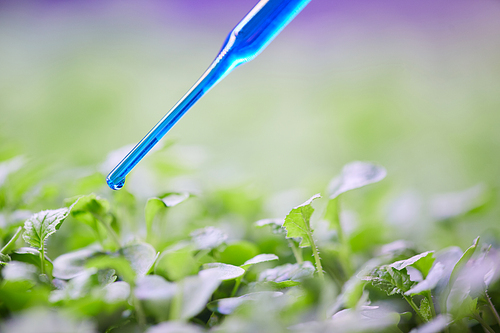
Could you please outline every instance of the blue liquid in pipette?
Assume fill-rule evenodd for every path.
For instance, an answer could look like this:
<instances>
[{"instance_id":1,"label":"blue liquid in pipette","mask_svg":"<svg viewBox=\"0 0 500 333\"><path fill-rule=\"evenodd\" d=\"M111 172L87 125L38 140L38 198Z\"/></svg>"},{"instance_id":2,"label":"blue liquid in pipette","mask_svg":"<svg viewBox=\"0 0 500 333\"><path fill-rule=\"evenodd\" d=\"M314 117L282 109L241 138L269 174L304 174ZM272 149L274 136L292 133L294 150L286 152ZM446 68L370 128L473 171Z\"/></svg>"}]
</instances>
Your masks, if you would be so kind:
<instances>
[{"instance_id":1,"label":"blue liquid in pipette","mask_svg":"<svg viewBox=\"0 0 500 333\"><path fill-rule=\"evenodd\" d=\"M194 85L181 99L150 131L109 174L106 180L111 189L117 190L123 187L127 175L135 166L192 106L208 91L220 81L233 69L239 65L249 61L256 57L282 30L311 0L261 0L240 22L228 35L217 57L206 71Z\"/></svg>"}]
</instances>

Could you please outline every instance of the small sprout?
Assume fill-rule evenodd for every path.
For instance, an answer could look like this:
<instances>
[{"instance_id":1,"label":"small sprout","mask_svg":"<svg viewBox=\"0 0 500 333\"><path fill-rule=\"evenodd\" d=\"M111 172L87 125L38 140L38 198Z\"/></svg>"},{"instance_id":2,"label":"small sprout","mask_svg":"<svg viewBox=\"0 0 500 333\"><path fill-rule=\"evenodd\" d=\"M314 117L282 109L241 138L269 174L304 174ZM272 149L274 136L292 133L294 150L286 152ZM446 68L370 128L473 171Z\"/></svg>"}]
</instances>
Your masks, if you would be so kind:
<instances>
[{"instance_id":1,"label":"small sprout","mask_svg":"<svg viewBox=\"0 0 500 333\"><path fill-rule=\"evenodd\" d=\"M183 192L181 193L167 193L162 195L158 197L150 198L147 202L145 209L145 215L146 225L148 232L151 232L154 219L157 214L163 209L173 207L183 202L188 199L191 195L188 193Z\"/></svg>"},{"instance_id":2,"label":"small sprout","mask_svg":"<svg viewBox=\"0 0 500 333\"><path fill-rule=\"evenodd\" d=\"M313 232L310 221L312 215L314 211L312 205L312 201L320 197L320 195L316 194L304 203L294 208L285 218L283 225L287 232L286 235L287 238L301 238L300 247L311 247L312 249L318 275L322 278L324 274L318 250L313 236Z\"/></svg>"},{"instance_id":3,"label":"small sprout","mask_svg":"<svg viewBox=\"0 0 500 333\"><path fill-rule=\"evenodd\" d=\"M54 210L48 210L37 213L30 217L24 224L24 230L23 239L33 247L38 249L40 254L40 266L41 274L45 274L45 244L50 235L54 234L59 228L63 222L68 216L72 209L78 201L78 199L68 208L62 208Z\"/></svg>"},{"instance_id":4,"label":"small sprout","mask_svg":"<svg viewBox=\"0 0 500 333\"><path fill-rule=\"evenodd\" d=\"M24 225L25 231L22 238L33 247L41 250L44 248L44 244L50 235L54 234L59 228L62 223L67 217L70 211L70 208L62 208L55 210L46 210L35 214L26 221Z\"/></svg>"},{"instance_id":5,"label":"small sprout","mask_svg":"<svg viewBox=\"0 0 500 333\"><path fill-rule=\"evenodd\" d=\"M355 161L344 166L340 175L332 180L329 186L329 196L331 200L337 197L341 194L351 190L359 188L380 181L386 177L387 173L383 167L371 163Z\"/></svg>"}]
</instances>

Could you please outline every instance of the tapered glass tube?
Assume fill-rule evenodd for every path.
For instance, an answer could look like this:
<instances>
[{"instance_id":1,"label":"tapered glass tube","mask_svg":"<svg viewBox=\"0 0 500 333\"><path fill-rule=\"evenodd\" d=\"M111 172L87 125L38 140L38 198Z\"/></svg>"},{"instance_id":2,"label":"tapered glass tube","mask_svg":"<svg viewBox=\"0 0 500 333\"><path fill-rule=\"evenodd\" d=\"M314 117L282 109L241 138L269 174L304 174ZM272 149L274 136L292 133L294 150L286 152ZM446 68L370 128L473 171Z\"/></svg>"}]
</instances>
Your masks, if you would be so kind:
<instances>
[{"instance_id":1,"label":"tapered glass tube","mask_svg":"<svg viewBox=\"0 0 500 333\"><path fill-rule=\"evenodd\" d=\"M192 106L209 90L227 75L233 69L239 65L249 61L256 57L281 31L311 0L261 0L238 24L228 35L217 57L206 71L194 85L126 156L108 175L106 181L111 189L117 190L123 187L127 175L135 166Z\"/></svg>"}]
</instances>

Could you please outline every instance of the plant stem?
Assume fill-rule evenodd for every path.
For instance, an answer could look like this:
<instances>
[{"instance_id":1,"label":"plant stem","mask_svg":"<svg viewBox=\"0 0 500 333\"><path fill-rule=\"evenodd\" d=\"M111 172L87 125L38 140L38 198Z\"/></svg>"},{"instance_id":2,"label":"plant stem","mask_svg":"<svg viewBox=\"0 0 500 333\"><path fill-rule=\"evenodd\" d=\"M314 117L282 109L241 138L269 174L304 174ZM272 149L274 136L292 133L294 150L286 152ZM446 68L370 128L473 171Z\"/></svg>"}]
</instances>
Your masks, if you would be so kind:
<instances>
[{"instance_id":1,"label":"plant stem","mask_svg":"<svg viewBox=\"0 0 500 333\"><path fill-rule=\"evenodd\" d=\"M485 295L491 310L493 313L499 325L500 325L500 317L492 302L490 297L486 289L485 294Z\"/></svg>"},{"instance_id":2,"label":"plant stem","mask_svg":"<svg viewBox=\"0 0 500 333\"><path fill-rule=\"evenodd\" d=\"M291 247L292 251L297 263L300 264L304 263L303 262L303 259L301 249L297 247L295 243L292 239L288 239L289 245Z\"/></svg>"},{"instance_id":3,"label":"plant stem","mask_svg":"<svg viewBox=\"0 0 500 333\"><path fill-rule=\"evenodd\" d=\"M119 238L115 231L113 230L109 224L105 222L103 218L92 212L94 219L98 220L103 225L106 230L108 234L112 239L118 248L121 248L121 243Z\"/></svg>"},{"instance_id":4,"label":"plant stem","mask_svg":"<svg viewBox=\"0 0 500 333\"><path fill-rule=\"evenodd\" d=\"M214 312L212 312L210 316L208 322L207 320L207 325L210 329L211 328L218 324L219 319L216 313Z\"/></svg>"},{"instance_id":5,"label":"plant stem","mask_svg":"<svg viewBox=\"0 0 500 333\"><path fill-rule=\"evenodd\" d=\"M104 222L102 222L108 232L111 236L111 237L118 248L121 248L121 243L118 236L115 231L111 228L111 226Z\"/></svg>"},{"instance_id":6,"label":"plant stem","mask_svg":"<svg viewBox=\"0 0 500 333\"><path fill-rule=\"evenodd\" d=\"M44 274L45 258L45 248L44 250L45 245L43 241L39 252L40 254L40 268L41 274Z\"/></svg>"},{"instance_id":7,"label":"plant stem","mask_svg":"<svg viewBox=\"0 0 500 333\"><path fill-rule=\"evenodd\" d=\"M310 241L313 254L315 261L315 263L316 269L321 280L324 280L324 274L320 259L318 250L313 238L310 230L307 230Z\"/></svg>"},{"instance_id":8,"label":"plant stem","mask_svg":"<svg viewBox=\"0 0 500 333\"><path fill-rule=\"evenodd\" d=\"M340 217L340 197L330 200L328 208L330 211L329 215L332 223L333 222L336 227L337 236L340 249L338 252L339 262L347 278L354 273L350 260L350 251L348 241L342 228Z\"/></svg>"},{"instance_id":9,"label":"plant stem","mask_svg":"<svg viewBox=\"0 0 500 333\"><path fill-rule=\"evenodd\" d=\"M171 305L170 312L170 316L169 320L176 320L180 319L182 303L183 291L184 286L183 286L182 282L180 282L177 287L177 292L172 301L170 307Z\"/></svg>"},{"instance_id":10,"label":"plant stem","mask_svg":"<svg viewBox=\"0 0 500 333\"><path fill-rule=\"evenodd\" d=\"M423 322L427 322L421 314L419 309L411 297L404 295L403 296L405 300L406 300L416 313L418 316L422 321Z\"/></svg>"},{"instance_id":11,"label":"plant stem","mask_svg":"<svg viewBox=\"0 0 500 333\"><path fill-rule=\"evenodd\" d=\"M239 277L238 277L235 282L235 284L231 293L231 296L229 297L234 297L241 283L241 278L242 280L243 275Z\"/></svg>"},{"instance_id":12,"label":"plant stem","mask_svg":"<svg viewBox=\"0 0 500 333\"><path fill-rule=\"evenodd\" d=\"M431 292L430 290L426 292L425 296L428 300L430 306L432 318L434 318L436 317L436 313L432 297Z\"/></svg>"},{"instance_id":13,"label":"plant stem","mask_svg":"<svg viewBox=\"0 0 500 333\"><path fill-rule=\"evenodd\" d=\"M200 250L194 257L195 260L198 261L204 256L208 254L211 251L209 250Z\"/></svg>"},{"instance_id":14,"label":"plant stem","mask_svg":"<svg viewBox=\"0 0 500 333\"><path fill-rule=\"evenodd\" d=\"M140 300L136 298L134 294L134 290L132 290L132 299L135 309L138 324L143 328L144 328L146 324L146 320L144 312Z\"/></svg>"},{"instance_id":15,"label":"plant stem","mask_svg":"<svg viewBox=\"0 0 500 333\"><path fill-rule=\"evenodd\" d=\"M99 230L99 226L97 220L93 220L94 224L93 230L98 241L101 246L102 250L103 249L105 248L104 243Z\"/></svg>"},{"instance_id":16,"label":"plant stem","mask_svg":"<svg viewBox=\"0 0 500 333\"><path fill-rule=\"evenodd\" d=\"M495 333L495 332L479 315L475 313L474 315L473 313L473 318L477 320L482 326L485 331L491 333Z\"/></svg>"},{"instance_id":17,"label":"plant stem","mask_svg":"<svg viewBox=\"0 0 500 333\"><path fill-rule=\"evenodd\" d=\"M11 245L14 244L19 237L23 229L22 227L19 227L14 235L2 249L0 250L0 254L5 254L8 250Z\"/></svg>"}]
</instances>

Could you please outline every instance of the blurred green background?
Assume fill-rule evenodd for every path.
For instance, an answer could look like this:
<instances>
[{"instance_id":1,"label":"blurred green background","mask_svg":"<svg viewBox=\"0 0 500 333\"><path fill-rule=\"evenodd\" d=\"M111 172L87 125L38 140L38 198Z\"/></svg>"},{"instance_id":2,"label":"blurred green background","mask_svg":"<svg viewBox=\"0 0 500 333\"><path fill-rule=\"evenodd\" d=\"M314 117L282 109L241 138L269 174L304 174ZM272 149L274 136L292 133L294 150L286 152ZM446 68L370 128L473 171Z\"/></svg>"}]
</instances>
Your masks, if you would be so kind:
<instances>
[{"instance_id":1,"label":"blurred green background","mask_svg":"<svg viewBox=\"0 0 500 333\"><path fill-rule=\"evenodd\" d=\"M482 182L494 190L500 183L500 4L496 1L412 1L402 4L397 1L313 1L257 59L237 69L198 102L163 140L175 142L171 156L182 160L193 172L166 185L143 173L139 181L130 181L129 187L140 187L145 197L162 191L190 189L192 179L217 187L246 183L261 193L289 198L287 209L323 189L344 164L354 160L373 161L386 167L389 175L384 190L394 200L405 193L423 193L424 198L435 193L461 191ZM0 2L0 155L3 160L21 151L35 164L93 168L105 161L109 153L126 145L137 143L189 88L212 61L226 35L256 1L173 1L35 2ZM490 212L480 223L461 230L466 239L470 230L496 230L497 213ZM127 151L122 149L101 171L108 172ZM140 165L133 178L142 174Z\"/></svg>"}]
</instances>

